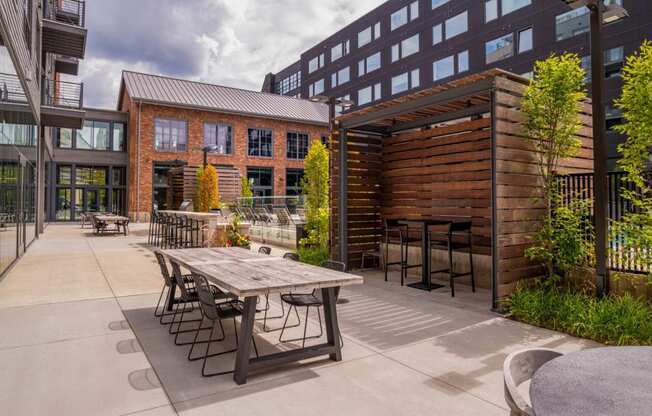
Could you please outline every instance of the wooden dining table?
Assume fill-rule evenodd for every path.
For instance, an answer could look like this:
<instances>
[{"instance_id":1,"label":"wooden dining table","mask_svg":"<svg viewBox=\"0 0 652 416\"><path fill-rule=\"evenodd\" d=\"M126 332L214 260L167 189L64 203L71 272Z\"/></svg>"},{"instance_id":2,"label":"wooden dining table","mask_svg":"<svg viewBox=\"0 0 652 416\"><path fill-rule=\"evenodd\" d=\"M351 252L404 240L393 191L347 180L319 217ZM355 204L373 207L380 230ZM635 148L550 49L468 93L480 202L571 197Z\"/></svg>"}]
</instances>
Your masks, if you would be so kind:
<instances>
[{"instance_id":1,"label":"wooden dining table","mask_svg":"<svg viewBox=\"0 0 652 416\"><path fill-rule=\"evenodd\" d=\"M203 275L213 284L225 291L244 299L244 304L239 330L238 339L245 340L252 338L258 297L274 293L309 293L314 289L321 290L326 331L326 343L266 355L250 359L250 342L240 342L236 353L234 379L237 384L245 384L249 371L262 367L275 364L292 362L320 356L326 356L335 361L341 361L340 331L338 326L336 302L336 291L341 287L363 283L363 277L258 253L242 248L200 248L190 249L158 250L166 257L194 273ZM172 287L169 298L173 303L175 287Z\"/></svg>"},{"instance_id":2,"label":"wooden dining table","mask_svg":"<svg viewBox=\"0 0 652 416\"><path fill-rule=\"evenodd\" d=\"M115 232L120 233L120 227L123 227L123 231L124 235L128 235L128 229L127 225L129 221L129 218L123 216L115 215L95 215L95 219L102 222L106 224L114 224L116 228L115 227ZM103 233L107 230L102 230Z\"/></svg>"}]
</instances>

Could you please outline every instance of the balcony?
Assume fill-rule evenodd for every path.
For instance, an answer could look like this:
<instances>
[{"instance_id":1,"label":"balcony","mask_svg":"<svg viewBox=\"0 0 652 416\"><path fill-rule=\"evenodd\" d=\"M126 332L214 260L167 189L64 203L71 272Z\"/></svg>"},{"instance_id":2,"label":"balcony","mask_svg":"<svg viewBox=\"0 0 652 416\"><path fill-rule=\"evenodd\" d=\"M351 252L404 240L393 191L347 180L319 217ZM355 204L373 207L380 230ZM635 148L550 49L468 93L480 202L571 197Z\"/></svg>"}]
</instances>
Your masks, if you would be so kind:
<instances>
[{"instance_id":1,"label":"balcony","mask_svg":"<svg viewBox=\"0 0 652 416\"><path fill-rule=\"evenodd\" d=\"M87 31L85 27L85 1L81 0L46 0L43 23L43 50L46 52L68 56L83 59L85 54Z\"/></svg>"},{"instance_id":2,"label":"balcony","mask_svg":"<svg viewBox=\"0 0 652 416\"><path fill-rule=\"evenodd\" d=\"M20 82L19 77L15 74L0 73L0 121L13 124L34 124L35 120L25 92Z\"/></svg>"},{"instance_id":3,"label":"balcony","mask_svg":"<svg viewBox=\"0 0 652 416\"><path fill-rule=\"evenodd\" d=\"M43 78L42 87L43 94L41 106L41 119L44 126L68 128L81 128L85 113L82 109L83 105L83 83L76 83Z\"/></svg>"}]
</instances>

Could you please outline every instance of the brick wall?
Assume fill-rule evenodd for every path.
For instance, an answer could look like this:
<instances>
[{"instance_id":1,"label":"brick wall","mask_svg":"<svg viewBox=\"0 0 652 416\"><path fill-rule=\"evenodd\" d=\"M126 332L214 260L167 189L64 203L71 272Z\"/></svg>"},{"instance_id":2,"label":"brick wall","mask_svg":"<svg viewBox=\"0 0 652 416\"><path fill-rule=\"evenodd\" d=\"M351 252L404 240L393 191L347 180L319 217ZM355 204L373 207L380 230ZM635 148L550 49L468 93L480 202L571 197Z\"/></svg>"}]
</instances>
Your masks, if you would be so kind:
<instances>
[{"instance_id":1,"label":"brick wall","mask_svg":"<svg viewBox=\"0 0 652 416\"><path fill-rule=\"evenodd\" d=\"M216 164L232 165L240 170L241 176L246 176L246 167L272 167L274 176L274 195L285 195L285 177L286 169L303 168L303 161L286 159L286 133L291 130L309 134L310 141L328 133L327 127L259 118L146 104L141 105L131 101L125 92L122 111L129 111L128 149L129 155L129 213L132 218L143 221L147 219L152 207L153 188L152 187L154 162L183 161L190 165L200 165L203 161L203 152L199 148L203 147L203 126L205 122L219 122L231 125L233 130L233 151L231 155L219 155L209 154L209 163ZM161 152L154 149L154 131L155 119L160 117L187 121L187 152ZM273 131L274 154L272 158L250 157L247 154L248 128L267 128ZM140 127L140 147L137 139Z\"/></svg>"}]
</instances>

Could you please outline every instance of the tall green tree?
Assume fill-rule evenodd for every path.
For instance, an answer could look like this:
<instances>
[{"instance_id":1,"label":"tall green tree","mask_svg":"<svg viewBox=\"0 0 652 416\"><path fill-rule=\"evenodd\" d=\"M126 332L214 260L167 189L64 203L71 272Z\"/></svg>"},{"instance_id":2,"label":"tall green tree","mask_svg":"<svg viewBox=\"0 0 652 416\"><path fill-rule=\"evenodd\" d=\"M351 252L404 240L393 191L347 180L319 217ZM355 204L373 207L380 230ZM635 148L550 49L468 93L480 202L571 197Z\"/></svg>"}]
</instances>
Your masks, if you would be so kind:
<instances>
[{"instance_id":1,"label":"tall green tree","mask_svg":"<svg viewBox=\"0 0 652 416\"><path fill-rule=\"evenodd\" d=\"M324 249L328 249L329 221L329 153L325 146L318 140L314 140L304 162L304 176L302 180L303 192L305 196L306 218L306 222L305 229L308 236L301 242L305 246L309 246L318 247Z\"/></svg>"},{"instance_id":2,"label":"tall green tree","mask_svg":"<svg viewBox=\"0 0 652 416\"><path fill-rule=\"evenodd\" d=\"M564 248L569 246L568 242L560 240L560 226L563 227L555 217L554 210L559 200L559 190L557 175L561 161L576 154L581 145L577 135L581 125L580 112L582 103L586 98L584 87L585 72L581 67L581 60L576 54L553 55L548 58L535 63L534 78L525 91L521 109L526 116L525 131L535 151L542 190L541 198L545 201L546 210L541 230L536 235L534 245L526 253L527 257L546 265L550 277L555 273L555 263ZM573 214L565 211L564 215Z\"/></svg>"},{"instance_id":3,"label":"tall green tree","mask_svg":"<svg viewBox=\"0 0 652 416\"><path fill-rule=\"evenodd\" d=\"M621 97L617 102L617 107L622 109L625 123L616 127L617 131L626 135L628 139L618 147L622 157L618 165L625 173L624 181L634 184L636 189L622 187L622 197L631 203L632 209L624 215L623 219L614 223L612 227L613 237L619 239L622 247L616 255L626 262L633 262L646 266L652 281L652 190L649 177L652 145L652 42L646 41L641 46L639 51L628 58L622 72L624 84Z\"/></svg>"}]
</instances>

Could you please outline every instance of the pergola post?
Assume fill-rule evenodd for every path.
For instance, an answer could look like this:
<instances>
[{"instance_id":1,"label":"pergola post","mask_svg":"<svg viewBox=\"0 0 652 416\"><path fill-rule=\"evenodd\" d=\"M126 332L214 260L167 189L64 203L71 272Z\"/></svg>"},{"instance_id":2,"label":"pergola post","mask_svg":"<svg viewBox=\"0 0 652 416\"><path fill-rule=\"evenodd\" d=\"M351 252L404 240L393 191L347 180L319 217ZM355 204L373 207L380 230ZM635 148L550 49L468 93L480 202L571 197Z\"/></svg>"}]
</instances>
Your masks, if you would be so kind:
<instances>
[{"instance_id":1,"label":"pergola post","mask_svg":"<svg viewBox=\"0 0 652 416\"><path fill-rule=\"evenodd\" d=\"M345 264L346 269L348 270L348 197L348 162L347 139L347 129L340 129L339 152L339 158L338 162L339 172L339 181L338 210L339 208L338 222L339 256L341 262Z\"/></svg>"}]
</instances>

